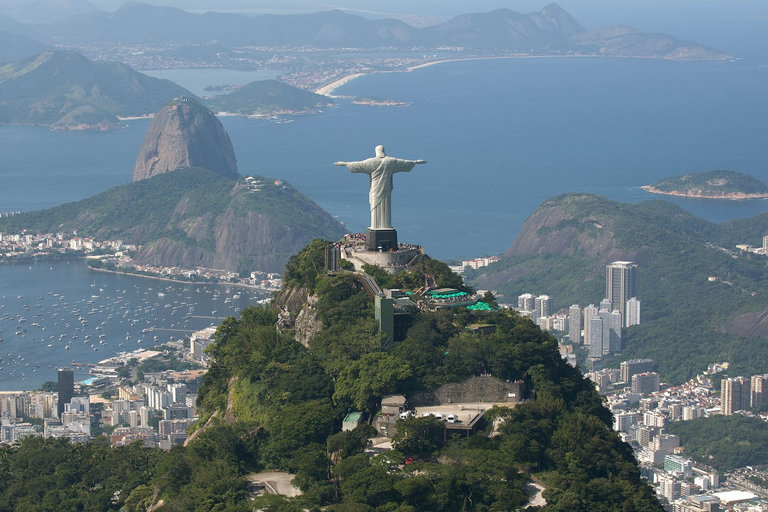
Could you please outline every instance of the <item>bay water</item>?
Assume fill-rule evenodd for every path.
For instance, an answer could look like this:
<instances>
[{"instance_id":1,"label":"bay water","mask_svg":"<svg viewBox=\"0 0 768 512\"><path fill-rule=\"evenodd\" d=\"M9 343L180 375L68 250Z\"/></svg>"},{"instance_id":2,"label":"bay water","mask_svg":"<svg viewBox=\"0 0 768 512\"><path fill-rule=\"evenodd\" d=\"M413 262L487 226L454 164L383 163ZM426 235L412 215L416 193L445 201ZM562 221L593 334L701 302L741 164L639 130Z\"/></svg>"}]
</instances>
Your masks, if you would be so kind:
<instances>
[{"instance_id":1,"label":"bay water","mask_svg":"<svg viewBox=\"0 0 768 512\"><path fill-rule=\"evenodd\" d=\"M360 77L335 90L336 95L382 97L408 103L400 108L353 105L350 99L337 99L337 106L315 115L284 117L280 122L233 117L220 118L233 142L241 175L255 174L286 180L355 231L363 231L368 223L367 179L331 164L338 160L354 161L371 157L375 146L382 143L391 157L428 160L427 164L394 177L393 222L403 241L423 245L430 255L444 259L502 253L511 243L527 217L546 199L565 192L589 192L627 203L660 198L638 188L662 178L691 172L724 169L745 172L768 183L768 86L768 67L744 61L701 63L635 59L572 58L527 58L465 61L434 65L406 73L382 73ZM107 132L55 132L40 127L0 126L0 211L29 211L81 199L131 181L135 158L150 120L127 121L125 129ZM10 308L18 296L44 296L49 291L66 295L72 302L91 297L94 272L83 271L72 281L72 263L0 266L0 305ZM768 209L768 201L711 201L668 198L693 213L716 222L752 216ZM141 295L156 283L141 278L120 276L127 284L100 286L106 290L134 290ZM217 85L221 81L207 69L187 70L197 84ZM26 358L30 345L10 346L7 335L0 352ZM74 357L63 352L59 363L41 361L41 367L66 365ZM0 370L0 390L20 383L6 378ZM36 278L45 284L39 291L26 292ZM31 314L36 299L28 299L30 311L14 311L14 315ZM216 307L200 304L195 311ZM173 317L157 322L169 326Z\"/></svg>"}]
</instances>

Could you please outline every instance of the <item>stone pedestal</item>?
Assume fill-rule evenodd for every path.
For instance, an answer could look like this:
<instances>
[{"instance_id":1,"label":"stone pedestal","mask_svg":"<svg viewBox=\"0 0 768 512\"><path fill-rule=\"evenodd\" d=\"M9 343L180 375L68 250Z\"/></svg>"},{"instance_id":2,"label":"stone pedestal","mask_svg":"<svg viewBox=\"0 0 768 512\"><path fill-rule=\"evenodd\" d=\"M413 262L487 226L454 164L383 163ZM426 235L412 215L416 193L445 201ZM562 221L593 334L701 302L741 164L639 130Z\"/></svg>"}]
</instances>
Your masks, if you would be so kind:
<instances>
[{"instance_id":1,"label":"stone pedestal","mask_svg":"<svg viewBox=\"0 0 768 512\"><path fill-rule=\"evenodd\" d=\"M398 249L397 233L394 228L382 229L374 229L368 228L366 231L366 249L370 251L379 252L385 252Z\"/></svg>"}]
</instances>

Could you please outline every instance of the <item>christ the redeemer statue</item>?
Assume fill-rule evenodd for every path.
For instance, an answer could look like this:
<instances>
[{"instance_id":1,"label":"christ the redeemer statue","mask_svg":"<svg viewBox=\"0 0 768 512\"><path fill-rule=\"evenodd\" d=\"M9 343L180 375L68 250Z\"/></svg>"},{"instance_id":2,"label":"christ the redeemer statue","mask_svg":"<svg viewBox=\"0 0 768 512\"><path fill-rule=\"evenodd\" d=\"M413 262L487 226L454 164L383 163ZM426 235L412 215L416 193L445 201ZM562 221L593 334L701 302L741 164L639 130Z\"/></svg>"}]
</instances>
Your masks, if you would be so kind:
<instances>
[{"instance_id":1,"label":"christ the redeemer statue","mask_svg":"<svg viewBox=\"0 0 768 512\"><path fill-rule=\"evenodd\" d=\"M425 164L426 160L406 160L386 156L384 146L380 145L375 148L376 156L363 161L353 162L334 162L338 166L346 166L353 173L363 173L369 175L369 198L371 217L370 230L393 230L391 223L391 194L393 187L393 174L400 172L410 172L416 164Z\"/></svg>"}]
</instances>

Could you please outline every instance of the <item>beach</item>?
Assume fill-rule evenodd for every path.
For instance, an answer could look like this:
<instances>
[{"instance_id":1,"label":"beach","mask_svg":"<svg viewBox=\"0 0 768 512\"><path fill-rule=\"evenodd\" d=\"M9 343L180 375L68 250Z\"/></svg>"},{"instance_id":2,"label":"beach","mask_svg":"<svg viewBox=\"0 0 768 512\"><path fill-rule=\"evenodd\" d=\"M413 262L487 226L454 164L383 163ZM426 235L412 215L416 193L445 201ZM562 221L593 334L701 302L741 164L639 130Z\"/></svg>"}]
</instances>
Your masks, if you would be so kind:
<instances>
[{"instance_id":1,"label":"beach","mask_svg":"<svg viewBox=\"0 0 768 512\"><path fill-rule=\"evenodd\" d=\"M357 73L350 75L346 76L314 91L316 94L328 96L330 97L333 90L342 85L354 79L367 74L368 73Z\"/></svg>"}]
</instances>

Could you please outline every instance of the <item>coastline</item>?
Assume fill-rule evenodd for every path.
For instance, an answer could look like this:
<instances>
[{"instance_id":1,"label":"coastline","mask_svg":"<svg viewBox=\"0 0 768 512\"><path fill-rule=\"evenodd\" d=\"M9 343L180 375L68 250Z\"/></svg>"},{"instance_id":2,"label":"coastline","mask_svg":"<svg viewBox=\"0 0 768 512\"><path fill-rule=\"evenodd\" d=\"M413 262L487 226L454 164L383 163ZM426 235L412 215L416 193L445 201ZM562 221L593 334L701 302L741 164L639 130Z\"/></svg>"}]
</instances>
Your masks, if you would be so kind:
<instances>
[{"instance_id":1,"label":"coastline","mask_svg":"<svg viewBox=\"0 0 768 512\"><path fill-rule=\"evenodd\" d=\"M375 73L409 72L435 65L445 63L465 61L503 59L540 58L578 58L593 57L604 58L603 56L597 55L541 55L517 54L516 55L496 56L463 57L452 59L442 59L428 62L408 67L403 70L397 70L379 71L359 73L348 75L337 80L314 91L317 94L331 97L334 90L350 81L362 76Z\"/></svg>"},{"instance_id":2,"label":"coastline","mask_svg":"<svg viewBox=\"0 0 768 512\"><path fill-rule=\"evenodd\" d=\"M249 285L241 283L207 282L209 281L189 281L185 280L168 278L137 273L129 272L124 272L88 266L88 271L93 271L109 273L157 280L171 282L179 284L202 285L230 286L256 290L264 292L261 288L254 285Z\"/></svg>"},{"instance_id":3,"label":"coastline","mask_svg":"<svg viewBox=\"0 0 768 512\"><path fill-rule=\"evenodd\" d=\"M768 194L757 194L735 193L720 195L712 195L688 193L676 191L664 191L657 189L650 185L646 185L639 187L642 189L650 193L662 195L665 195L681 197L707 199L732 200L764 199L768 198Z\"/></svg>"},{"instance_id":4,"label":"coastline","mask_svg":"<svg viewBox=\"0 0 768 512\"><path fill-rule=\"evenodd\" d=\"M317 94L326 96L330 97L333 90L350 81L361 76L367 75L369 73L355 73L357 74L348 75L314 91L316 95Z\"/></svg>"}]
</instances>

